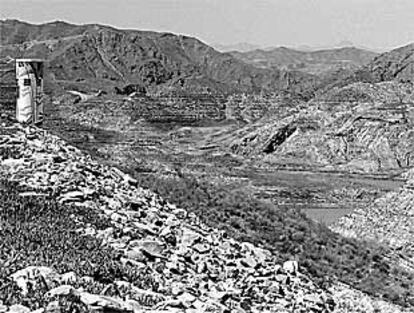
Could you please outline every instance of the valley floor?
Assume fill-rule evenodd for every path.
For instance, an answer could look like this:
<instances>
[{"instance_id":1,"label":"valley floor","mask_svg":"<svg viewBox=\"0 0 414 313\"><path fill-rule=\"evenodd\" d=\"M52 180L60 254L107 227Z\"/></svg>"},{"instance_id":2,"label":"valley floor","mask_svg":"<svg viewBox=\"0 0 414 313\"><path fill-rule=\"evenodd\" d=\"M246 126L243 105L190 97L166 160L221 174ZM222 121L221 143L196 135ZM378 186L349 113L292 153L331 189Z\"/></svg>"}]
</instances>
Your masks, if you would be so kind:
<instances>
[{"instance_id":1,"label":"valley floor","mask_svg":"<svg viewBox=\"0 0 414 313\"><path fill-rule=\"evenodd\" d=\"M135 171L141 175L149 175L156 173L160 175L175 175L176 169L197 176L203 176L221 188L242 191L264 200L270 201L278 206L300 209L311 218L323 223L329 224L358 208L362 208L377 198L389 191L397 190L403 185L405 180L399 177L389 177L384 174L353 174L345 172L325 171L304 169L300 166L285 169L257 158L243 157L233 153L227 147L214 143L221 142L240 126L234 122L210 122L205 125L156 124L140 120L133 122L121 113L118 117L112 115L101 118L109 109L105 99L99 102L87 103L79 103L73 106L64 103L49 108L51 114L43 127L110 164L123 167L126 171Z\"/></svg>"}]
</instances>

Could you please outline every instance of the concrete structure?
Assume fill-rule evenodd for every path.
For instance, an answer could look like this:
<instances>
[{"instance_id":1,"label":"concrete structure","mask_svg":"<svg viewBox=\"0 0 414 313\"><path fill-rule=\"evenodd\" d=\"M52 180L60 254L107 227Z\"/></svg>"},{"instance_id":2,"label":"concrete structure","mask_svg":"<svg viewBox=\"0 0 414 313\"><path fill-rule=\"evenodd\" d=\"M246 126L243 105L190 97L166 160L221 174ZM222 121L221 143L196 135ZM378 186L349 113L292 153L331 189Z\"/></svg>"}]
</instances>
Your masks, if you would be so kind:
<instances>
[{"instance_id":1,"label":"concrete structure","mask_svg":"<svg viewBox=\"0 0 414 313\"><path fill-rule=\"evenodd\" d=\"M16 117L18 122L25 123L31 123L36 124L42 122L43 118L43 104L42 100L43 96L43 85L44 65L44 61L40 59L16 59L16 76L18 88L18 95L16 109Z\"/></svg>"}]
</instances>

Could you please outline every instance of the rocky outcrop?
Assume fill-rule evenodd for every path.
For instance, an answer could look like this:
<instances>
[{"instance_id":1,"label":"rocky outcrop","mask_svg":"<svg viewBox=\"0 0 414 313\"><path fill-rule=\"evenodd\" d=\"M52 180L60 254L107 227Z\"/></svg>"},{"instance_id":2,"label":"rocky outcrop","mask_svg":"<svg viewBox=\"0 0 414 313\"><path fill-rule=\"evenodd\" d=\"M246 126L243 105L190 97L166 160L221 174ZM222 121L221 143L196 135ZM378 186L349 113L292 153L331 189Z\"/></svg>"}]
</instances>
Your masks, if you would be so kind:
<instances>
[{"instance_id":1,"label":"rocky outcrop","mask_svg":"<svg viewBox=\"0 0 414 313\"><path fill-rule=\"evenodd\" d=\"M357 290L353 289L346 285L342 283L338 283L330 289L333 292L335 301L337 304L335 311L337 313L373 313L380 312L384 313L405 312L407 313L411 311L408 309L404 310L383 300L379 299L374 299L368 296Z\"/></svg>"},{"instance_id":2,"label":"rocky outcrop","mask_svg":"<svg viewBox=\"0 0 414 313\"><path fill-rule=\"evenodd\" d=\"M397 105L407 103L411 103L414 101L413 86L413 82L401 83L393 81L387 81L389 82L373 83L364 83L360 82L351 84L344 87L335 87L320 95L311 101L312 105L324 106L327 109L340 107L344 105L353 106L363 103L373 105L381 103L387 103Z\"/></svg>"},{"instance_id":3,"label":"rocky outcrop","mask_svg":"<svg viewBox=\"0 0 414 313\"><path fill-rule=\"evenodd\" d=\"M395 49L379 56L366 66L356 72L355 76L361 81L377 82L394 80L404 82L414 82L414 43L413 43L406 46Z\"/></svg>"},{"instance_id":4,"label":"rocky outcrop","mask_svg":"<svg viewBox=\"0 0 414 313\"><path fill-rule=\"evenodd\" d=\"M414 181L411 177L404 187L397 192L391 192L378 199L371 206L355 210L352 214L344 217L331 226L332 230L346 237L362 238L379 242L384 243L393 248L393 253L392 257L401 265L414 273ZM412 172L407 176L412 176Z\"/></svg>"},{"instance_id":5,"label":"rocky outcrop","mask_svg":"<svg viewBox=\"0 0 414 313\"><path fill-rule=\"evenodd\" d=\"M411 106L413 99L413 86L409 84L398 84L393 82L377 84L356 84L338 90L334 90L329 94L311 101L308 107L280 119L276 115L271 119L261 120L234 133L234 141L230 144L232 151L245 155L252 156L267 154L264 160L273 164L298 165L307 169L317 168L325 170L366 173L398 173L408 169L412 166L413 144L413 110ZM286 129L293 130L286 133Z\"/></svg>"},{"instance_id":6,"label":"rocky outcrop","mask_svg":"<svg viewBox=\"0 0 414 313\"><path fill-rule=\"evenodd\" d=\"M370 83L377 83L390 81L401 82L414 82L414 43L411 44L391 50L376 57L370 62L364 66L358 69L349 75L334 77L333 76L331 81L326 84L323 89L324 92L328 91L334 87L343 87L357 82Z\"/></svg>"}]
</instances>

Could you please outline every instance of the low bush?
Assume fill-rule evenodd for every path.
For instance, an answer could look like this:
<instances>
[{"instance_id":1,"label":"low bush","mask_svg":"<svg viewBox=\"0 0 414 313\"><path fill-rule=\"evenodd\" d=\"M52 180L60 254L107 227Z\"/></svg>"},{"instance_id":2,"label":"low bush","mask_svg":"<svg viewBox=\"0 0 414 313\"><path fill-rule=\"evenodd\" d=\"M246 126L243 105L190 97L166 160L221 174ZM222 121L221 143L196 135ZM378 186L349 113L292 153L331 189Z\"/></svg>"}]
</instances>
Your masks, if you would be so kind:
<instances>
[{"instance_id":1,"label":"low bush","mask_svg":"<svg viewBox=\"0 0 414 313\"><path fill-rule=\"evenodd\" d=\"M9 147L3 148L5 147L0 147L0 160L12 158L15 159L21 158L23 155L22 151L18 148Z\"/></svg>"},{"instance_id":2,"label":"low bush","mask_svg":"<svg viewBox=\"0 0 414 313\"><path fill-rule=\"evenodd\" d=\"M88 290L100 293L106 285L116 280L126 280L141 288L157 290L158 286L150 276L131 267L122 265L120 261L120 254L109 247L104 246L100 240L88 235L84 235L77 230L87 224L91 224L98 229L103 229L111 225L107 218L88 208L65 205L59 205L51 196L39 197L19 197L19 187L12 183L3 180L0 185L0 301L7 305L19 303L34 309L45 306L44 294L47 290L43 288L38 288L30 291L28 296L22 297L19 289L10 278L10 274L28 266L47 266L53 268L60 273L73 271L79 276L89 276L95 279L95 283L82 286Z\"/></svg>"},{"instance_id":3,"label":"low bush","mask_svg":"<svg viewBox=\"0 0 414 313\"><path fill-rule=\"evenodd\" d=\"M168 201L198 215L202 221L211 226L225 230L232 237L239 240L246 241L261 245L270 250L277 256L280 262L293 258L298 259L302 269L312 275L322 287L338 280L346 283L373 296L379 296L405 306L414 305L414 290L409 286L414 286L414 275L402 269L390 266L384 257L387 253L387 248L373 243L343 237L331 231L325 226L311 220L297 210L277 207L260 201L243 193L229 190L221 190L202 177L198 179L187 175L180 174L178 178L161 178L154 175L137 174L141 186L146 187L159 194Z\"/></svg>"}]
</instances>

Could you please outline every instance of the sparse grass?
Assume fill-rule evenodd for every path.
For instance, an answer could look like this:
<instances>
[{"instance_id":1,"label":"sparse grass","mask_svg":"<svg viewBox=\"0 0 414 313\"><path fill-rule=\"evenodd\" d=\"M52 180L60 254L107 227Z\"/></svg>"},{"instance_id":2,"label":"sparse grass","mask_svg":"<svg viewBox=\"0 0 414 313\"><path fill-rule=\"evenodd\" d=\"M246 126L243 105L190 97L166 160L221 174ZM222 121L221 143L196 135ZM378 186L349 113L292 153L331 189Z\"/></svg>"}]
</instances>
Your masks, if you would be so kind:
<instances>
[{"instance_id":1,"label":"sparse grass","mask_svg":"<svg viewBox=\"0 0 414 313\"><path fill-rule=\"evenodd\" d=\"M133 283L141 288L157 290L158 286L150 276L131 267L122 265L120 261L120 254L109 247L103 246L101 241L91 236L84 236L76 230L88 223L100 230L110 226L109 220L90 209L72 206L60 205L51 197L19 197L19 189L16 185L6 181L0 181L0 301L7 305L19 303L34 309L47 305L44 295L47 290L44 286L32 291L23 298L19 289L9 277L13 273L25 267L34 265L52 267L60 273L74 271L79 277L88 276L93 277L96 283L83 286L90 291L101 292L107 284L111 283L115 280L125 280ZM76 303L71 304L80 309Z\"/></svg>"}]
</instances>

